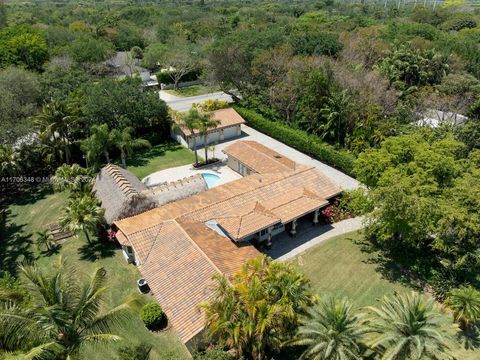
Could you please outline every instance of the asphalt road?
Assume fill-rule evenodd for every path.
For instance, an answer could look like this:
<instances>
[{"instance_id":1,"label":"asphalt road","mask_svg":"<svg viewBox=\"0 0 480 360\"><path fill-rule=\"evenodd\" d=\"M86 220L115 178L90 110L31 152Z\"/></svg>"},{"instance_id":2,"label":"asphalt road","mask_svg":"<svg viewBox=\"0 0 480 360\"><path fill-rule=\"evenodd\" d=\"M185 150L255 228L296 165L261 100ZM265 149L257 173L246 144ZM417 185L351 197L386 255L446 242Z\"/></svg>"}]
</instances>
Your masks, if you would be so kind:
<instances>
[{"instance_id":1,"label":"asphalt road","mask_svg":"<svg viewBox=\"0 0 480 360\"><path fill-rule=\"evenodd\" d=\"M164 91L160 90L159 93L160 98L166 102L168 106L175 110L183 112L183 111L187 111L191 108L193 103L201 103L207 100L220 100L228 102L233 102L231 96L226 94L223 92L218 92L195 96L189 97L181 97L170 94Z\"/></svg>"}]
</instances>

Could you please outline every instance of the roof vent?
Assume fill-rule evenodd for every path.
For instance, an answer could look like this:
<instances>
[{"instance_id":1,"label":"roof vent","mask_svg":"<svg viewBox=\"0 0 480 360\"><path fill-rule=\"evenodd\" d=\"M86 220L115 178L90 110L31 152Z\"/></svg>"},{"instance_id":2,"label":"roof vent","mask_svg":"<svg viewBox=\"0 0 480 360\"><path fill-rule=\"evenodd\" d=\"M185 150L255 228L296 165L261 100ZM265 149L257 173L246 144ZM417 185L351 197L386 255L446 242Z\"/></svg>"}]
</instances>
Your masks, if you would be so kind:
<instances>
[{"instance_id":1,"label":"roof vent","mask_svg":"<svg viewBox=\"0 0 480 360\"><path fill-rule=\"evenodd\" d=\"M274 155L275 158L280 159L283 157L280 155Z\"/></svg>"}]
</instances>

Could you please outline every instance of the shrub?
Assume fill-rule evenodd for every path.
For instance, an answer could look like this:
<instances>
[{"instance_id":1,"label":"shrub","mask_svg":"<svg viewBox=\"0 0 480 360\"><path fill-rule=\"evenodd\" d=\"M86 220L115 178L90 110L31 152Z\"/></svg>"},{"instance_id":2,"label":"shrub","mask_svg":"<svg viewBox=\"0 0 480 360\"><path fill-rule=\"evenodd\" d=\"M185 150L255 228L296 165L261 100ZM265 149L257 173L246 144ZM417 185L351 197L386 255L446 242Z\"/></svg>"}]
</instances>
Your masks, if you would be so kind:
<instances>
[{"instance_id":1,"label":"shrub","mask_svg":"<svg viewBox=\"0 0 480 360\"><path fill-rule=\"evenodd\" d=\"M335 149L334 147L321 141L317 136L308 133L302 130L292 128L285 124L268 119L252 110L238 106L234 106L238 113L246 120L249 125L262 132L288 145L329 165L339 169L348 174L352 174L353 166L355 159L353 155L345 151Z\"/></svg>"},{"instance_id":2,"label":"shrub","mask_svg":"<svg viewBox=\"0 0 480 360\"><path fill-rule=\"evenodd\" d=\"M221 100L215 99L210 99L200 104L198 104L198 106L201 110L209 112L210 111L214 111L216 110L228 108L230 105L226 102Z\"/></svg>"},{"instance_id":3,"label":"shrub","mask_svg":"<svg viewBox=\"0 0 480 360\"><path fill-rule=\"evenodd\" d=\"M233 358L230 354L219 347L211 347L205 350L206 351L197 352L193 355L193 359L196 360L232 360Z\"/></svg>"},{"instance_id":4,"label":"shrub","mask_svg":"<svg viewBox=\"0 0 480 360\"><path fill-rule=\"evenodd\" d=\"M169 71L163 71L165 72L160 72L156 73L158 82L164 84L168 85L169 84L174 84L174 81L170 75L173 72ZM198 80L200 75L201 74L199 70L198 70L187 73L183 76L182 77L180 82L184 82Z\"/></svg>"},{"instance_id":5,"label":"shrub","mask_svg":"<svg viewBox=\"0 0 480 360\"><path fill-rule=\"evenodd\" d=\"M465 28L474 28L478 25L477 24L474 18L469 14L459 14L459 16L457 16L452 19L448 20L442 24L441 28L447 31L457 31L461 30Z\"/></svg>"},{"instance_id":6,"label":"shrub","mask_svg":"<svg viewBox=\"0 0 480 360\"><path fill-rule=\"evenodd\" d=\"M140 317L148 329L155 329L161 327L165 320L165 315L161 307L158 303L154 302L146 303L142 308L140 312Z\"/></svg>"},{"instance_id":7,"label":"shrub","mask_svg":"<svg viewBox=\"0 0 480 360\"><path fill-rule=\"evenodd\" d=\"M355 216L364 215L372 211L374 207L372 201L368 197L365 190L363 188L359 188L352 191L344 191L341 198L339 199L340 207L348 211L351 215Z\"/></svg>"}]
</instances>

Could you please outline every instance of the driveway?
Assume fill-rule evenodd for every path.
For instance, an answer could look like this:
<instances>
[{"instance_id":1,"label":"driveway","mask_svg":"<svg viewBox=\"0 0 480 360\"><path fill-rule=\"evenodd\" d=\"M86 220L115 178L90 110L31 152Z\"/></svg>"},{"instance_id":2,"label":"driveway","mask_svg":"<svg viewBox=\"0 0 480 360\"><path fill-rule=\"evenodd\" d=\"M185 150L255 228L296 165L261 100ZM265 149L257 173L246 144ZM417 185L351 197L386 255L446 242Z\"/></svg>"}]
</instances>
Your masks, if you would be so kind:
<instances>
[{"instance_id":1,"label":"driveway","mask_svg":"<svg viewBox=\"0 0 480 360\"><path fill-rule=\"evenodd\" d=\"M193 103L201 103L209 99L214 100L220 100L225 101L230 103L233 102L231 96L223 92L217 92L208 94L189 97L181 97L170 94L165 91L160 90L159 93L160 99L164 100L172 109L183 112L183 111L187 111L191 108Z\"/></svg>"},{"instance_id":2,"label":"driveway","mask_svg":"<svg viewBox=\"0 0 480 360\"><path fill-rule=\"evenodd\" d=\"M236 141L243 140L251 140L256 141L301 164L310 165L317 167L323 173L330 178L330 180L345 190L354 190L360 186L360 182L336 169L321 162L295 149L276 140L271 137L260 132L246 125L242 125L242 137L221 143L215 146L216 156L226 158L226 155L223 153L223 149Z\"/></svg>"},{"instance_id":3,"label":"driveway","mask_svg":"<svg viewBox=\"0 0 480 360\"><path fill-rule=\"evenodd\" d=\"M337 223L314 227L309 224L308 228L298 230L297 237L293 238L286 232L274 237L272 240L272 246L270 250L264 250L265 253L274 259L282 261L288 260L325 241L334 237L358 230L363 229L363 217L359 216L359 217L344 220Z\"/></svg>"},{"instance_id":4,"label":"driveway","mask_svg":"<svg viewBox=\"0 0 480 360\"><path fill-rule=\"evenodd\" d=\"M246 125L242 125L242 135L241 137L220 143L215 146L215 157L225 159L226 157L222 150L227 146L239 140L251 140L256 141L299 163L302 164L315 166L320 170L342 189L347 190L353 190L359 187L360 183L353 178L332 167L325 164L266 135ZM217 92L198 96L188 97L180 97L169 94L164 91L160 91L160 98L164 100L172 108L179 111L188 111L193 103L199 103L211 99L220 99L228 102L232 102L231 97L223 92Z\"/></svg>"}]
</instances>

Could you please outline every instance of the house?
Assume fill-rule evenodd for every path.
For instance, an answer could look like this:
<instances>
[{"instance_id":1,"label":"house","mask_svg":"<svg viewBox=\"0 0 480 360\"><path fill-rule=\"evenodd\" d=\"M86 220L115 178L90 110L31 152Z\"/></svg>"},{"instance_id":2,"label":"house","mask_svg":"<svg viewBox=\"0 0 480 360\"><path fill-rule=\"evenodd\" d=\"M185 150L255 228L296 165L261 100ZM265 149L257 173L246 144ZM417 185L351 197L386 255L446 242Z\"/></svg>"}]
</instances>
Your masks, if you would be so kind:
<instances>
[{"instance_id":1,"label":"house","mask_svg":"<svg viewBox=\"0 0 480 360\"><path fill-rule=\"evenodd\" d=\"M290 171L294 171L296 167L296 163L265 146L255 141L238 141L222 150L227 156L227 164L229 167L243 176L249 175L255 173L273 173Z\"/></svg>"},{"instance_id":2,"label":"house","mask_svg":"<svg viewBox=\"0 0 480 360\"><path fill-rule=\"evenodd\" d=\"M212 112L212 118L219 121L219 125L215 128L209 130L207 134L207 145L238 137L241 135L241 124L245 123L245 120L232 108L227 108L218 110ZM178 142L188 148L193 149L193 143L194 145L193 137L195 137L196 146L204 146L204 138L197 129L193 134L190 130L180 126L176 126L172 129L171 136Z\"/></svg>"},{"instance_id":3,"label":"house","mask_svg":"<svg viewBox=\"0 0 480 360\"><path fill-rule=\"evenodd\" d=\"M233 145L227 148L226 152L250 169L250 174L239 179L179 200L170 202L137 215L114 222L118 242L133 253L140 272L147 281L155 298L163 307L172 325L184 343L191 344L204 328L204 317L198 305L213 296L212 275L219 274L230 277L248 260L261 255L254 244L270 244L277 235L288 229L292 235L296 235L297 221L301 218L318 223L320 209L328 205L330 200L342 191L315 167L298 164L260 144L250 141L239 141L240 145Z\"/></svg>"}]
</instances>

